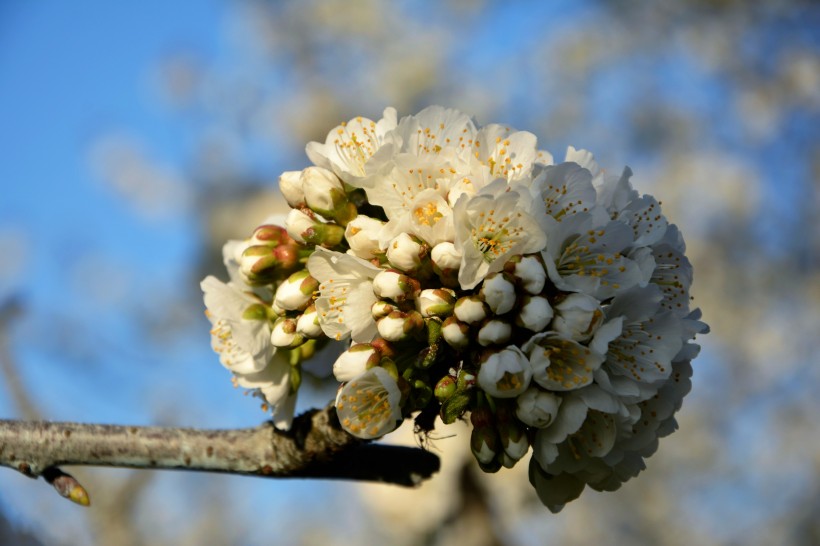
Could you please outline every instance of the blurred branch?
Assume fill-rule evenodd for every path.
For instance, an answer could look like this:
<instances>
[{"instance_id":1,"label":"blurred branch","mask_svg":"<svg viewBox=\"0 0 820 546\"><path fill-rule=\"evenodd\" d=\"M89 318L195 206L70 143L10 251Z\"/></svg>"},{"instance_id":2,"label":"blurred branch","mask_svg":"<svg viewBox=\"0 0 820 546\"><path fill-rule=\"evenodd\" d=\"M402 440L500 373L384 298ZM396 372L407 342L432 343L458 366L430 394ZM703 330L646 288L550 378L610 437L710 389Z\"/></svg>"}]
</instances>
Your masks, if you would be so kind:
<instances>
[{"instance_id":1,"label":"blurred branch","mask_svg":"<svg viewBox=\"0 0 820 546\"><path fill-rule=\"evenodd\" d=\"M269 422L253 429L209 430L163 427L148 427L0 420L0 465L13 468L30 477L45 476L61 465L82 465L203 471L267 477L323 478L381 482L413 487L439 470L438 456L421 449L365 443L343 431L337 422L334 407L312 410L298 417L289 432L278 431Z\"/></svg>"},{"instance_id":2,"label":"blurred branch","mask_svg":"<svg viewBox=\"0 0 820 546\"><path fill-rule=\"evenodd\" d=\"M6 387L15 405L19 410L23 418L30 420L40 418L41 414L24 387L13 358L9 332L9 325L23 314L23 309L18 299L11 298L0 304L0 366Z\"/></svg>"}]
</instances>

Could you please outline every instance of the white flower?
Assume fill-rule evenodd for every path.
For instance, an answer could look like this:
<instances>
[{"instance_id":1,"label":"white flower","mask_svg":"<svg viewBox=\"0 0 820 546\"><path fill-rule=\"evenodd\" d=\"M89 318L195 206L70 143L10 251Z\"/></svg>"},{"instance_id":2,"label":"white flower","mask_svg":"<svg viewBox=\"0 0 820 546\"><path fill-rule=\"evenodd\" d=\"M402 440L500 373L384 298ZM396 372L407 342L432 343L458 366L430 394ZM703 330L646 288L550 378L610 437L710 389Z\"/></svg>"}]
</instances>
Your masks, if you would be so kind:
<instances>
[{"instance_id":1,"label":"white flower","mask_svg":"<svg viewBox=\"0 0 820 546\"><path fill-rule=\"evenodd\" d=\"M333 373L335 378L340 382L346 382L365 372L368 369L378 365L380 358L378 351L371 345L367 343L355 344L341 354L333 364Z\"/></svg>"},{"instance_id":2,"label":"white flower","mask_svg":"<svg viewBox=\"0 0 820 546\"><path fill-rule=\"evenodd\" d=\"M510 189L503 180L498 180L482 190L472 198L462 196L456 204L454 210L454 219L456 227L456 247L462 254L462 261L459 271L458 281L463 289L471 289L484 279L487 274L501 270L508 259L516 254L539 252L543 248L547 238L544 231L527 211L529 207L528 197Z\"/></svg>"},{"instance_id":3,"label":"white flower","mask_svg":"<svg viewBox=\"0 0 820 546\"><path fill-rule=\"evenodd\" d=\"M305 205L305 193L302 184L302 171L286 171L279 176L279 185L280 191L291 208L299 208Z\"/></svg>"},{"instance_id":4,"label":"white flower","mask_svg":"<svg viewBox=\"0 0 820 546\"><path fill-rule=\"evenodd\" d=\"M571 340L563 338L553 332L545 332L534 336L524 345L523 349L529 356L533 371L533 378L539 385L551 391L565 391L577 389L593 382L593 374L604 361L604 356L583 345Z\"/></svg>"},{"instance_id":5,"label":"white flower","mask_svg":"<svg viewBox=\"0 0 820 546\"><path fill-rule=\"evenodd\" d=\"M402 144L400 151L420 156L433 155L453 152L458 158L465 159L471 155L476 131L475 125L469 116L457 110L444 108L440 106L430 106L415 115L403 117L394 132Z\"/></svg>"},{"instance_id":6,"label":"white flower","mask_svg":"<svg viewBox=\"0 0 820 546\"><path fill-rule=\"evenodd\" d=\"M293 368L288 360L288 351L277 351L264 368L254 373L236 375L236 383L239 387L258 390L263 396L267 403L274 408L274 423L278 429L289 429L292 422L296 398L296 394L292 389L291 374Z\"/></svg>"},{"instance_id":7,"label":"white flower","mask_svg":"<svg viewBox=\"0 0 820 546\"><path fill-rule=\"evenodd\" d=\"M382 221L360 214L345 226L345 237L350 247L349 252L362 259L369 260L373 258L381 252L379 245L379 234L384 225Z\"/></svg>"},{"instance_id":8,"label":"white flower","mask_svg":"<svg viewBox=\"0 0 820 546\"><path fill-rule=\"evenodd\" d=\"M383 145L388 144L385 151L392 155L391 138L385 135L396 127L396 112L394 108L385 108L382 119L377 122L361 117L357 117L339 125L328 133L325 143L311 142L306 146L306 152L311 161L316 165L332 171L344 181L354 186L362 187L368 174L373 174L373 170L368 168L368 163L379 151Z\"/></svg>"},{"instance_id":9,"label":"white flower","mask_svg":"<svg viewBox=\"0 0 820 546\"><path fill-rule=\"evenodd\" d=\"M396 382L384 368L375 367L367 370L344 385L338 393L336 403L337 414L342 427L351 434L363 439L375 439L394 430L402 419L400 403L401 393Z\"/></svg>"},{"instance_id":10,"label":"white flower","mask_svg":"<svg viewBox=\"0 0 820 546\"><path fill-rule=\"evenodd\" d=\"M530 426L537 428L544 428L550 425L553 421L557 414L562 401L562 398L550 392L545 391L535 386L531 386L522 394L517 399L516 415L521 421Z\"/></svg>"},{"instance_id":11,"label":"white flower","mask_svg":"<svg viewBox=\"0 0 820 546\"><path fill-rule=\"evenodd\" d=\"M201 284L208 316L214 326L212 333L212 346L220 355L220 360L228 369L241 371L242 373L260 370L266 366L274 352L270 339L271 332L262 304L251 293L241 290L232 283L226 284L212 276L207 276Z\"/></svg>"},{"instance_id":12,"label":"white flower","mask_svg":"<svg viewBox=\"0 0 820 546\"><path fill-rule=\"evenodd\" d=\"M422 264L422 257L426 254L426 250L420 242L407 233L401 233L389 242L386 249L388 261L396 268L406 272L413 272Z\"/></svg>"},{"instance_id":13,"label":"white flower","mask_svg":"<svg viewBox=\"0 0 820 546\"><path fill-rule=\"evenodd\" d=\"M376 300L373 290L372 280L380 269L365 261L348 254L317 248L306 263L311 276L320 282L319 295L315 303L322 329L327 336L337 340L352 336L353 341L364 342L371 341L376 334L376 326L371 313L371 307Z\"/></svg>"},{"instance_id":14,"label":"white flower","mask_svg":"<svg viewBox=\"0 0 820 546\"><path fill-rule=\"evenodd\" d=\"M486 167L493 178L503 178L511 182L528 177L532 171L532 167L537 155L536 144L537 140L534 134L524 131L514 131L508 127L496 124L490 124L481 128L476 135L473 145L473 157L482 165Z\"/></svg>"},{"instance_id":15,"label":"white flower","mask_svg":"<svg viewBox=\"0 0 820 546\"><path fill-rule=\"evenodd\" d=\"M501 398L513 398L524 392L529 385L532 376L532 372L527 358L518 347L511 345L497 352L493 352L481 364L477 378L479 386L491 396Z\"/></svg>"},{"instance_id":16,"label":"white flower","mask_svg":"<svg viewBox=\"0 0 820 546\"><path fill-rule=\"evenodd\" d=\"M586 294L580 293L572 293L554 307L555 315L552 325L552 329L564 337L582 342L590 339L604 320L604 314L598 300Z\"/></svg>"},{"instance_id":17,"label":"white flower","mask_svg":"<svg viewBox=\"0 0 820 546\"><path fill-rule=\"evenodd\" d=\"M548 234L546 250L542 254L550 278L557 288L571 292L583 292L600 300L606 299L621 291L636 285L641 281L642 273L637 263L623 255L632 243L632 231L625 223L612 221L602 226L594 227L592 216L586 213L579 212L558 223Z\"/></svg>"},{"instance_id":18,"label":"white flower","mask_svg":"<svg viewBox=\"0 0 820 546\"><path fill-rule=\"evenodd\" d=\"M543 169L533 182L533 188L537 193L544 204L544 212L550 217L560 222L568 216L581 212L589 212L594 209L597 196L592 183L592 174L586 169L574 163L560 163L562 164L547 167Z\"/></svg>"}]
</instances>

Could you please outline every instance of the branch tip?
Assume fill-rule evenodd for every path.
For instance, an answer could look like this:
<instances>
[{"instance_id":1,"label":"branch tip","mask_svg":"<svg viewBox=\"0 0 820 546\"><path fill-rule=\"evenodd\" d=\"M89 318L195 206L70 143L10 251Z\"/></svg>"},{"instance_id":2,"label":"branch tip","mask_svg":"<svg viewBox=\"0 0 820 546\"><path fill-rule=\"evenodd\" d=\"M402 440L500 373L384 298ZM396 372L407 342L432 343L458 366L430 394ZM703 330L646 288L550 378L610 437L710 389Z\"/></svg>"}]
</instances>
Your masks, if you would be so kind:
<instances>
[{"instance_id":1,"label":"branch tip","mask_svg":"<svg viewBox=\"0 0 820 546\"><path fill-rule=\"evenodd\" d=\"M86 489L72 476L55 467L49 467L43 471L42 475L46 482L53 486L56 491L62 496L77 504L85 507L90 506L90 497Z\"/></svg>"}]
</instances>

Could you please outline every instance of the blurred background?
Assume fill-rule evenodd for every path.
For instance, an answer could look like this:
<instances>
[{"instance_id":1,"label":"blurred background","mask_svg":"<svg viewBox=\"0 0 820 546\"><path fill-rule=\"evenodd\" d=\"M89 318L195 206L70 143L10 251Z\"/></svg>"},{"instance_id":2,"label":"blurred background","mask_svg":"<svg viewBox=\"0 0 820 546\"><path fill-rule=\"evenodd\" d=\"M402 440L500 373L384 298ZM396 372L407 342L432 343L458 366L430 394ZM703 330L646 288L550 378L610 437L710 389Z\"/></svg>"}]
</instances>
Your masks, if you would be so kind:
<instances>
[{"instance_id":1,"label":"blurred background","mask_svg":"<svg viewBox=\"0 0 820 546\"><path fill-rule=\"evenodd\" d=\"M820 544L820 139L820 8L816 2L739 0L498 2L475 0L408 1L342 0L283 2L254 0L25 2L7 0L0 10L0 417L213 428L253 426L265 419L257 400L237 392L211 350L198 281L209 273L225 278L220 249L225 239L245 237L268 213L284 210L275 185L280 171L305 168L304 145L355 114L376 117L390 104L404 116L436 103L473 113L481 124L497 122L533 132L560 161L568 144L589 149L609 169L633 168L635 187L661 199L667 216L682 228L695 269L694 301L712 328L696 361L693 391L685 401L678 432L663 440L644 473L615 493L586 492L555 517L540 505L526 479L526 464L487 477L474 466L458 426L438 432L432 447L443 455L443 472L420 490L312 481L285 481L165 472L73 469L93 498L90 510L70 504L45 485L9 471L0 471L0 544L108 545L311 544L478 544ZM332 398L333 386L319 379L301 391L299 410L322 405ZM391 440L414 442L406 425Z\"/></svg>"}]
</instances>

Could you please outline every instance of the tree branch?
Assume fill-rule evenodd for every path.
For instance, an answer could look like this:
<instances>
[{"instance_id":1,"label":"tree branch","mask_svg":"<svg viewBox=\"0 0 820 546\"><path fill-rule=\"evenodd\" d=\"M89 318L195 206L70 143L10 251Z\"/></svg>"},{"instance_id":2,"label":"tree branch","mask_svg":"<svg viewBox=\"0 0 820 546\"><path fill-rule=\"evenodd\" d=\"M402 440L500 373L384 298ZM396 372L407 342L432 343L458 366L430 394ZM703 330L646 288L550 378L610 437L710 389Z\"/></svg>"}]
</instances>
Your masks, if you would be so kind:
<instances>
[{"instance_id":1,"label":"tree branch","mask_svg":"<svg viewBox=\"0 0 820 546\"><path fill-rule=\"evenodd\" d=\"M0 465L15 469L30 477L49 477L57 466L80 465L217 472L251 476L343 479L381 482L407 486L417 485L439 469L439 457L422 449L371 444L359 440L341 429L334 410L331 406L322 410L312 410L296 418L290 432L277 431L269 422L255 428L226 430L207 430L184 428L146 427L0 420Z\"/></svg>"}]
</instances>

